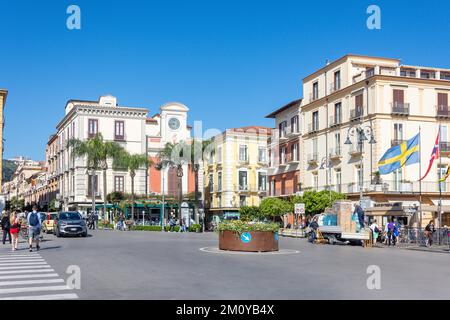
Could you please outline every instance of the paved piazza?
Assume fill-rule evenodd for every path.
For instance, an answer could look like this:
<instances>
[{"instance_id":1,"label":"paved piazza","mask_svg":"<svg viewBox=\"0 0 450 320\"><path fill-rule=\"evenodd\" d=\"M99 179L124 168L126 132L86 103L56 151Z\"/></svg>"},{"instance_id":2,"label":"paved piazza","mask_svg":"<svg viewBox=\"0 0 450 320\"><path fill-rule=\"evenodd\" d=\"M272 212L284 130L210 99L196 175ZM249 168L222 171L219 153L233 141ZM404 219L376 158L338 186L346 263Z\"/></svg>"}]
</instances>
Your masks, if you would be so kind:
<instances>
[{"instance_id":1,"label":"paved piazza","mask_svg":"<svg viewBox=\"0 0 450 320\"><path fill-rule=\"evenodd\" d=\"M450 299L450 271L448 254L404 250L393 248L378 248L368 249L352 246L311 245L305 239L280 238L280 248L284 254L233 254L216 252L217 235L213 233L196 234L102 231L92 231L89 238L56 238L52 235L47 235L38 256L34 258L39 260L35 268L41 273L47 271L56 276L46 275L53 283L40 282L13 286L16 290L5 290L2 282L11 280L0 280L0 298L23 297L32 296L91 299L192 299L196 300L215 299L409 299ZM81 268L81 290L65 290L61 279L67 279L66 269L73 264ZM367 268L372 265L379 266L381 273L381 290L369 290L367 286ZM4 267L2 276L17 278L21 275L12 275L12 267ZM10 251L5 245L0 250L3 259L9 261ZM24 249L15 253L21 259L27 259L28 251ZM22 242L21 248L26 248Z\"/></svg>"}]
</instances>

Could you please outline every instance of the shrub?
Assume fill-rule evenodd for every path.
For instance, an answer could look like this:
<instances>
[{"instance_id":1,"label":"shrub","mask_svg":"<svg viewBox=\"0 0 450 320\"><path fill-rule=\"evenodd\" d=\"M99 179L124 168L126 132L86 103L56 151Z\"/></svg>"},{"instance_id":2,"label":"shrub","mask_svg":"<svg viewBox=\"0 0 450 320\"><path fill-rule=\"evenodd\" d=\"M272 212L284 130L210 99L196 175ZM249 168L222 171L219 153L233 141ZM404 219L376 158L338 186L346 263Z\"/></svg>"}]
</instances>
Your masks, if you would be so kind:
<instances>
[{"instance_id":1,"label":"shrub","mask_svg":"<svg viewBox=\"0 0 450 320\"><path fill-rule=\"evenodd\" d=\"M255 223L251 223L238 220L234 220L232 221L224 221L220 223L218 227L218 231L234 231L240 234L244 232L261 231L278 232L279 228L280 228L279 224L275 223L265 223L259 222Z\"/></svg>"},{"instance_id":2,"label":"shrub","mask_svg":"<svg viewBox=\"0 0 450 320\"><path fill-rule=\"evenodd\" d=\"M240 216L240 220L245 221L257 221L261 219L262 218L260 208L255 206L244 206L239 209Z\"/></svg>"},{"instance_id":3,"label":"shrub","mask_svg":"<svg viewBox=\"0 0 450 320\"><path fill-rule=\"evenodd\" d=\"M189 232L200 232L201 230L202 229L200 224L194 224L189 227Z\"/></svg>"},{"instance_id":4,"label":"shrub","mask_svg":"<svg viewBox=\"0 0 450 320\"><path fill-rule=\"evenodd\" d=\"M132 226L130 229L130 230L135 231L146 231L161 232L161 226Z\"/></svg>"},{"instance_id":5,"label":"shrub","mask_svg":"<svg viewBox=\"0 0 450 320\"><path fill-rule=\"evenodd\" d=\"M174 229L175 232L178 232L180 228L179 226L175 226ZM167 233L170 229L170 226L165 226L165 230Z\"/></svg>"}]
</instances>

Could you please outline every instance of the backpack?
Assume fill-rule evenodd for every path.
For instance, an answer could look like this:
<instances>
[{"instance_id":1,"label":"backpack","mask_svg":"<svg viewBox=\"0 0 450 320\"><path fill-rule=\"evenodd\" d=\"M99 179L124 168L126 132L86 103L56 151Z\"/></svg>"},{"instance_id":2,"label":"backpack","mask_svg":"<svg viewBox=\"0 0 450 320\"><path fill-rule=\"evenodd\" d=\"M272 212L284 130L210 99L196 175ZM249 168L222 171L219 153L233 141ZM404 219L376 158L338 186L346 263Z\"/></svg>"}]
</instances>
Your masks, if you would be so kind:
<instances>
[{"instance_id":1,"label":"backpack","mask_svg":"<svg viewBox=\"0 0 450 320\"><path fill-rule=\"evenodd\" d=\"M35 227L39 225L39 219L37 213L33 213L35 212L31 213L29 220L30 226Z\"/></svg>"}]
</instances>

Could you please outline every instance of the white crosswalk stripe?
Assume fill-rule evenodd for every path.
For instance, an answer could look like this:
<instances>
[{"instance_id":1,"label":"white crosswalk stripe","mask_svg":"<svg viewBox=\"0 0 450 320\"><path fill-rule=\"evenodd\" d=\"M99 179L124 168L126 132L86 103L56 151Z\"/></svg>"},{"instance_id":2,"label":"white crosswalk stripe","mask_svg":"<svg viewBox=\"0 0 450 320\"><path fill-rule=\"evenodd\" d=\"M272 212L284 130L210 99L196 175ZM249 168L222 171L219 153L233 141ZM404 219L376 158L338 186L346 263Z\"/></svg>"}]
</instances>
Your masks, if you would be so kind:
<instances>
[{"instance_id":1,"label":"white crosswalk stripe","mask_svg":"<svg viewBox=\"0 0 450 320\"><path fill-rule=\"evenodd\" d=\"M37 253L0 252L0 300L59 300L78 299L78 296L71 287L67 286L64 279L58 275L52 267Z\"/></svg>"}]
</instances>

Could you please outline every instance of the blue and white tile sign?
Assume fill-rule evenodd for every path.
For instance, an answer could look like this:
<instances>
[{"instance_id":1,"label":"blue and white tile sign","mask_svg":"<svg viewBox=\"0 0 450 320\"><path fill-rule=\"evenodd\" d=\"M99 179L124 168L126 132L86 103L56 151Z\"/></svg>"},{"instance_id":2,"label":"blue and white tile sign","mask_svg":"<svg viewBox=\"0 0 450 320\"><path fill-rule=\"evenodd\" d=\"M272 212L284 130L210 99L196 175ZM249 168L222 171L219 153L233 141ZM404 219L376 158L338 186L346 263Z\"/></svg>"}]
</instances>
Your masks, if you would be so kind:
<instances>
[{"instance_id":1,"label":"blue and white tile sign","mask_svg":"<svg viewBox=\"0 0 450 320\"><path fill-rule=\"evenodd\" d=\"M241 236L241 241L244 243L248 243L250 242L252 238L250 233L246 232L244 233L242 233Z\"/></svg>"}]
</instances>

